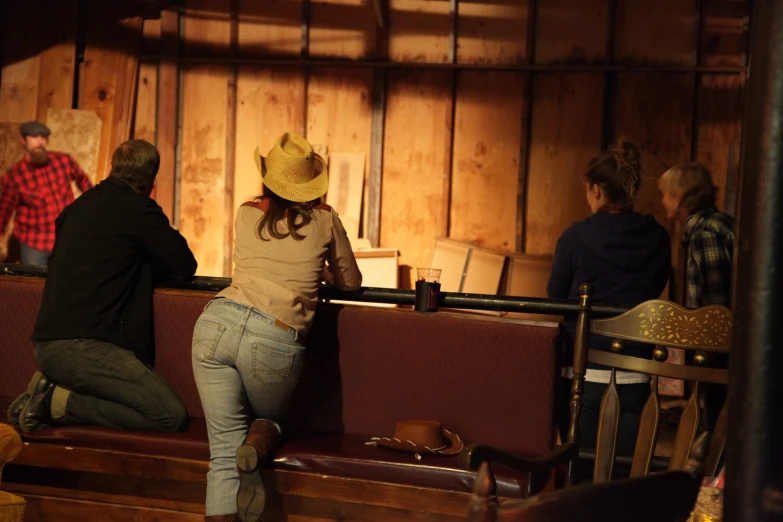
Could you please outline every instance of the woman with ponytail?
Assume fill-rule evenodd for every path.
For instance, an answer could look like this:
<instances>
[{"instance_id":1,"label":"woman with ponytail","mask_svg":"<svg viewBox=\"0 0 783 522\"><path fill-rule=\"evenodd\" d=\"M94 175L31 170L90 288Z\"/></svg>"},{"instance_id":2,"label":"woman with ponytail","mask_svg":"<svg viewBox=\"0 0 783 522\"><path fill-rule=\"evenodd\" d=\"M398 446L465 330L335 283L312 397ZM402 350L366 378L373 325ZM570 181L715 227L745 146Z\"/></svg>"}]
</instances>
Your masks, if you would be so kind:
<instances>
[{"instance_id":1,"label":"woman with ponytail","mask_svg":"<svg viewBox=\"0 0 783 522\"><path fill-rule=\"evenodd\" d=\"M314 317L320 283L325 277L338 289L355 290L360 287L362 278L345 231L336 212L320 201L329 188L325 163L304 138L292 133L285 133L265 158L255 151L255 161L264 182L263 195L241 206L237 213L234 257L235 268L231 284L206 306L194 329L192 351L193 371L206 418L210 449L210 467L207 479L206 521L260 521L266 504L266 492L261 473L262 465L272 457L281 436L280 424L302 371L305 352L303 343Z\"/></svg>"},{"instance_id":2,"label":"woman with ponytail","mask_svg":"<svg viewBox=\"0 0 783 522\"><path fill-rule=\"evenodd\" d=\"M610 150L592 159L582 177L588 204L593 214L583 221L574 224L563 233L557 243L551 275L548 284L548 297L555 299L578 299L580 284L589 283L594 287L593 300L634 305L660 297L669 279L671 261L669 233L650 215L643 215L634 211L634 202L642 181L641 153L637 145L621 137ZM618 371L616 375L622 412L617 445L618 454L632 455L638 429L641 411L650 393L649 376L633 372ZM586 375L580 424L580 445L595 448L600 403L610 377L609 369L589 363ZM565 353L560 423L561 433L564 437L568 427L568 404L573 373L573 338L571 334ZM624 354L650 359L652 350L651 346L628 342ZM600 336L591 336L589 348L610 351L611 339ZM566 317L566 329L572 334L575 327L575 317Z\"/></svg>"}]
</instances>

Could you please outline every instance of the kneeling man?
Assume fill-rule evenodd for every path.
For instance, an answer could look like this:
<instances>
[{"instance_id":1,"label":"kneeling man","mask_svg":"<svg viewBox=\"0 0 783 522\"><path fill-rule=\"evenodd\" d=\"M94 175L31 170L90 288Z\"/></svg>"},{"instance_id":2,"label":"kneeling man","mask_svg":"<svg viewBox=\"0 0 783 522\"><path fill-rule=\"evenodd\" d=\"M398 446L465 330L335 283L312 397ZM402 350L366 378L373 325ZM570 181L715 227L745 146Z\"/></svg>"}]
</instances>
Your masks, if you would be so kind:
<instances>
[{"instance_id":1,"label":"kneeling man","mask_svg":"<svg viewBox=\"0 0 783 522\"><path fill-rule=\"evenodd\" d=\"M57 425L89 424L129 430L182 431L187 426L187 413L180 399L168 384L150 368L154 360L152 299L154 278L161 276L193 277L197 263L184 238L172 228L162 210L150 196L161 159L156 147L142 140L129 140L118 147L112 158L112 170L109 177L63 210L56 221L54 248L49 263L42 303L33 334L34 352L40 371L34 375L27 389L9 408L8 420L26 432Z\"/></svg>"}]
</instances>

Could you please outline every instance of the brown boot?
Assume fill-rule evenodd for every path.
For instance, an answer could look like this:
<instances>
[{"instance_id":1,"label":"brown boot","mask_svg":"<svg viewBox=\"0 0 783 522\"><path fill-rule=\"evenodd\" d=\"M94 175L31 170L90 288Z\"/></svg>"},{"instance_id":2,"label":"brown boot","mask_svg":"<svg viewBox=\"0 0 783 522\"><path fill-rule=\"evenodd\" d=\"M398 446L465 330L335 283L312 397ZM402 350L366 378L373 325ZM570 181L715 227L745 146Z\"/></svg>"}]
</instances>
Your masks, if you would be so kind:
<instances>
[{"instance_id":1,"label":"brown boot","mask_svg":"<svg viewBox=\"0 0 783 522\"><path fill-rule=\"evenodd\" d=\"M236 452L237 466L240 473L240 484L237 496L238 515L241 522L257 522L261 520L266 504L266 493L261 470L262 466L271 459L280 442L280 431L276 424L268 420L260 419L253 422L248 432L245 442Z\"/></svg>"},{"instance_id":2,"label":"brown boot","mask_svg":"<svg viewBox=\"0 0 783 522\"><path fill-rule=\"evenodd\" d=\"M204 519L205 522L236 522L239 520L237 514L227 514L223 515L217 515L205 516Z\"/></svg>"}]
</instances>

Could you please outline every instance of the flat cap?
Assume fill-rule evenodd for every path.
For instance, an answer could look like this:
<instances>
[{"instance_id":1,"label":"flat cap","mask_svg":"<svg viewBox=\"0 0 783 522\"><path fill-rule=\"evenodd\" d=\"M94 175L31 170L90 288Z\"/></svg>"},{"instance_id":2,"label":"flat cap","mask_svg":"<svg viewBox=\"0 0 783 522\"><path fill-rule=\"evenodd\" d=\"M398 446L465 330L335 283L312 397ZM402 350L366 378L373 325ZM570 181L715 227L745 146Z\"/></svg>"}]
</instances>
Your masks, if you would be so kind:
<instances>
[{"instance_id":1,"label":"flat cap","mask_svg":"<svg viewBox=\"0 0 783 522\"><path fill-rule=\"evenodd\" d=\"M29 121L22 124L20 128L21 135L24 137L27 136L41 136L48 137L50 134L50 129L44 124L38 121Z\"/></svg>"}]
</instances>

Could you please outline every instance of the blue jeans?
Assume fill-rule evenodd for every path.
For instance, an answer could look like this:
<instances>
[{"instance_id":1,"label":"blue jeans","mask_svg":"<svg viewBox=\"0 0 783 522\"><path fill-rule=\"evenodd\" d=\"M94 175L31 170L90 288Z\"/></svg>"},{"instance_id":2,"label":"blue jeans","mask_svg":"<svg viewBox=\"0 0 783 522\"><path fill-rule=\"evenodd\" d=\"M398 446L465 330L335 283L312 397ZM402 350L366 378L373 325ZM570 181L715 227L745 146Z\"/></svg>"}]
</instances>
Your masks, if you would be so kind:
<instances>
[{"instance_id":1,"label":"blue jeans","mask_svg":"<svg viewBox=\"0 0 783 522\"><path fill-rule=\"evenodd\" d=\"M39 250L20 243L20 253L21 263L27 265L47 266L51 252Z\"/></svg>"},{"instance_id":2,"label":"blue jeans","mask_svg":"<svg viewBox=\"0 0 783 522\"><path fill-rule=\"evenodd\" d=\"M93 339L74 339L38 342L34 347L34 354L40 370L56 384L71 391L63 417L55 419L55 423L69 425L78 424L99 425L118 429L167 432L182 431L187 427L188 417L186 409L177 394L164 379L145 365L130 351L107 342Z\"/></svg>"},{"instance_id":3,"label":"blue jeans","mask_svg":"<svg viewBox=\"0 0 783 522\"><path fill-rule=\"evenodd\" d=\"M276 326L274 318L258 310L224 298L218 298L208 304L195 325L192 348L192 360L194 375L205 414L210 447L210 467L207 478L206 515L213 515L237 513L236 496L239 484L239 476L236 466L235 453L246 437L250 422L257 417L279 422L286 411L303 369L304 347L299 343L297 332L291 328L284 330Z\"/></svg>"}]
</instances>

